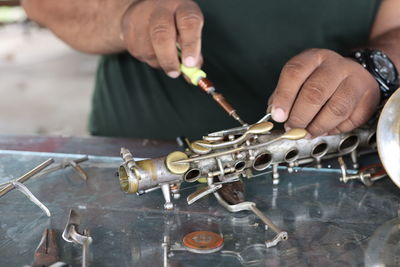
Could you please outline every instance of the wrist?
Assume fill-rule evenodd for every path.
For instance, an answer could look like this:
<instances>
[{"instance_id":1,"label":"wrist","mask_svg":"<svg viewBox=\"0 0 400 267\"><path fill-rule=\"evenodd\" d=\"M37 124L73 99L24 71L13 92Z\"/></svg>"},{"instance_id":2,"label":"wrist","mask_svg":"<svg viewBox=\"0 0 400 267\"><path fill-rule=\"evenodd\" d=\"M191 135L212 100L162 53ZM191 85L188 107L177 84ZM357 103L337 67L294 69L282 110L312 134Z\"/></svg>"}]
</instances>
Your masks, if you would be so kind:
<instances>
[{"instance_id":1,"label":"wrist","mask_svg":"<svg viewBox=\"0 0 400 267\"><path fill-rule=\"evenodd\" d=\"M355 60L365 69L370 73L378 84L382 101L390 97L393 93L399 86L399 81L398 72L392 60L385 54L381 50L364 49L360 49L352 52L349 57Z\"/></svg>"}]
</instances>

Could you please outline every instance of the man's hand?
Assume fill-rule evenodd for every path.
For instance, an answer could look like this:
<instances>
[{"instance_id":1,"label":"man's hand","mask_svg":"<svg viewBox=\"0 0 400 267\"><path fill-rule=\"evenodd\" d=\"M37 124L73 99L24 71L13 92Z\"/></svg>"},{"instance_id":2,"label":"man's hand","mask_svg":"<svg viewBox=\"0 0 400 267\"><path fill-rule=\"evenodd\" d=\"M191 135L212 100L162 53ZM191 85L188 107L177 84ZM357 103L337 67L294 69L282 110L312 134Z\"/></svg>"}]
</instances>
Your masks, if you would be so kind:
<instances>
[{"instance_id":1,"label":"man's hand","mask_svg":"<svg viewBox=\"0 0 400 267\"><path fill-rule=\"evenodd\" d=\"M162 1L152 0L134 2L125 13L122 19L122 38L128 51L139 60L148 64L153 67L157 68L161 67L170 77L176 78L180 75L178 54L176 44L179 43L181 47L183 64L189 67L200 66L202 61L201 54L201 35L203 24L203 16L200 9L196 3L190 0L166 0Z\"/></svg>"},{"instance_id":2,"label":"man's hand","mask_svg":"<svg viewBox=\"0 0 400 267\"><path fill-rule=\"evenodd\" d=\"M289 60L282 70L277 87L269 102L272 107L272 118L278 122L285 122L286 129L295 127L306 128L312 137L328 134L333 134L350 131L366 122L375 111L380 99L380 93L378 85L373 76L358 63L342 56L330 50L322 49L311 49L305 51Z\"/></svg>"}]
</instances>

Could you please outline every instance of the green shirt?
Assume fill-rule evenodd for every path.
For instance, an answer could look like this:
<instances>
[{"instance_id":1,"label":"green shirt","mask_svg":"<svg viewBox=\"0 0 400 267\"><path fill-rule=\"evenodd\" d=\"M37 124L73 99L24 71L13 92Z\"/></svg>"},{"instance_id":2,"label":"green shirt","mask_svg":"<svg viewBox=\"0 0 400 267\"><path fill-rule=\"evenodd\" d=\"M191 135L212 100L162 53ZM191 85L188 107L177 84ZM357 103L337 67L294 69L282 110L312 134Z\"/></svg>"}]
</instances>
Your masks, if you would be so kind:
<instances>
[{"instance_id":1,"label":"green shirt","mask_svg":"<svg viewBox=\"0 0 400 267\"><path fill-rule=\"evenodd\" d=\"M217 90L233 105L244 120L249 123L254 123L265 114L267 99L274 90L282 67L290 58L308 48L325 48L334 50L340 53L361 45L366 42L381 0L259 0L228 0L199 0L198 3L204 15L205 21L202 38L203 68L215 85ZM90 120L90 130L93 135L146 138L173 139L182 135L191 138L197 138L209 132L237 126L237 122L228 116L209 96L181 78L175 79L170 78L161 71L138 61L127 53L102 56L98 69L95 92L93 98L93 107Z\"/></svg>"}]
</instances>

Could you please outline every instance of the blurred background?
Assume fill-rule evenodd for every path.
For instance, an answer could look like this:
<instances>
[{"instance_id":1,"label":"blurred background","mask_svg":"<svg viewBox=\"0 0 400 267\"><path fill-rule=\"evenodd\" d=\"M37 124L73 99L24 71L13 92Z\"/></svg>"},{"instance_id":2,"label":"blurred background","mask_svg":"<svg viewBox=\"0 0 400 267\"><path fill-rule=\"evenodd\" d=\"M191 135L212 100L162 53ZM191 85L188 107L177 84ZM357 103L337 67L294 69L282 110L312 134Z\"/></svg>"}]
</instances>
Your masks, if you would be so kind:
<instances>
[{"instance_id":1,"label":"blurred background","mask_svg":"<svg viewBox=\"0 0 400 267\"><path fill-rule=\"evenodd\" d=\"M0 134L4 135L13 134L26 135L43 134L47 135L80 136L88 136L87 125L90 108L91 96L94 85L94 78L98 57L94 55L83 54L72 49L58 39L48 30L28 20L23 10L19 5L19 1L0 1Z\"/></svg>"}]
</instances>

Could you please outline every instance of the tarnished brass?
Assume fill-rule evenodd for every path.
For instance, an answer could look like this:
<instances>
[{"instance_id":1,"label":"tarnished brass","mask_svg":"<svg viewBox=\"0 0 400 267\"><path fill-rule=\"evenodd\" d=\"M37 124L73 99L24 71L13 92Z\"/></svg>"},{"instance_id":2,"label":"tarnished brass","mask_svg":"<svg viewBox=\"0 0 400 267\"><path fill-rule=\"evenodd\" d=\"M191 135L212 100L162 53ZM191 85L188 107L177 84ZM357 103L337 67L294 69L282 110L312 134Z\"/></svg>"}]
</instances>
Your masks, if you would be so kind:
<instances>
[{"instance_id":1,"label":"tarnished brass","mask_svg":"<svg viewBox=\"0 0 400 267\"><path fill-rule=\"evenodd\" d=\"M266 121L268 122L263 122L252 125L245 133L246 135L249 134L265 134L269 132L274 126L272 122Z\"/></svg>"},{"instance_id":2,"label":"tarnished brass","mask_svg":"<svg viewBox=\"0 0 400 267\"><path fill-rule=\"evenodd\" d=\"M284 133L281 137L280 135L280 139L297 140L304 138L307 134L307 131L305 129L299 128L294 128Z\"/></svg>"},{"instance_id":3,"label":"tarnished brass","mask_svg":"<svg viewBox=\"0 0 400 267\"><path fill-rule=\"evenodd\" d=\"M319 137L311 139L305 139L308 133L305 129L295 128L285 132L281 130L271 131L275 125L269 121L270 113L254 124L242 126L211 133L202 139L188 144L190 148L183 152L177 151L172 153L167 156L148 160L135 162L129 151L125 149L122 154L124 161L120 179L123 190L132 192L137 191L140 195L161 188L165 199L165 207L168 209L173 207L170 198L170 186L201 181L207 183L207 187L191 195L187 200L192 203L210 193L215 193L215 183L231 184L242 177L249 178L265 170L271 166L273 181L274 185L279 182L278 165L286 164L290 173L296 167L315 162L316 166L320 166L321 160L340 156L357 154L357 149L370 149L375 147L372 142L375 130L368 125L359 128L351 132ZM353 163L357 160L352 156Z\"/></svg>"},{"instance_id":4,"label":"tarnished brass","mask_svg":"<svg viewBox=\"0 0 400 267\"><path fill-rule=\"evenodd\" d=\"M188 159L188 156L184 153L180 151L176 151L171 153L166 157L166 163L167 169L171 172L175 174L183 174L189 170L190 166L188 163L184 164L174 164L175 161L178 161Z\"/></svg>"},{"instance_id":5,"label":"tarnished brass","mask_svg":"<svg viewBox=\"0 0 400 267\"><path fill-rule=\"evenodd\" d=\"M193 142L192 142L190 146L192 150L196 153L201 154L206 154L210 152L211 150L212 149L201 145L203 144L207 144L211 143L205 140L198 140Z\"/></svg>"},{"instance_id":6,"label":"tarnished brass","mask_svg":"<svg viewBox=\"0 0 400 267\"><path fill-rule=\"evenodd\" d=\"M198 146L210 149L206 152L200 153L201 154L205 154L211 151L211 149L219 149L228 147L232 147L234 145L238 145L244 142L249 139L252 135L261 135L269 133L270 131L274 126L271 122L261 122L248 127L250 128L239 137L233 140L217 143L212 143L208 141L205 140L201 141L197 141L197 146Z\"/></svg>"},{"instance_id":7,"label":"tarnished brass","mask_svg":"<svg viewBox=\"0 0 400 267\"><path fill-rule=\"evenodd\" d=\"M123 166L120 166L118 173L121 190L126 193L137 193L138 191L139 182L137 178L133 179L129 177L128 172L130 172L133 170L127 170L127 167L122 165ZM138 175L139 173L137 172L137 176L136 174L135 177L141 177L139 176Z\"/></svg>"},{"instance_id":8,"label":"tarnished brass","mask_svg":"<svg viewBox=\"0 0 400 267\"><path fill-rule=\"evenodd\" d=\"M192 158L181 159L170 162L175 165L188 164L191 162L202 160L206 159L213 158L225 155L237 152L239 152L245 149L245 147L240 147L236 148L224 151L214 153L201 156Z\"/></svg>"},{"instance_id":9,"label":"tarnished brass","mask_svg":"<svg viewBox=\"0 0 400 267\"><path fill-rule=\"evenodd\" d=\"M124 161L124 164L121 165L118 172L120 184L120 186L123 192L128 193L137 193L139 189L139 181L141 180L141 176L136 163L132 155L128 149L123 147L122 146L120 154Z\"/></svg>"},{"instance_id":10,"label":"tarnished brass","mask_svg":"<svg viewBox=\"0 0 400 267\"><path fill-rule=\"evenodd\" d=\"M254 146L243 147L243 146L228 150L205 155L193 158L188 159L190 158L176 160L172 162L175 165L187 164L191 162L196 161L202 160L210 158L222 156L224 155L242 151L246 149L255 149L280 140L284 139L293 140L297 140L303 138L307 135L307 131L304 129L295 128L285 133L277 138L268 142L269 143L262 144L252 145Z\"/></svg>"},{"instance_id":11,"label":"tarnished brass","mask_svg":"<svg viewBox=\"0 0 400 267\"><path fill-rule=\"evenodd\" d=\"M137 162L137 166L141 169L147 172L150 176L152 180L157 180L157 172L156 167L153 161L151 160L144 160Z\"/></svg>"}]
</instances>

